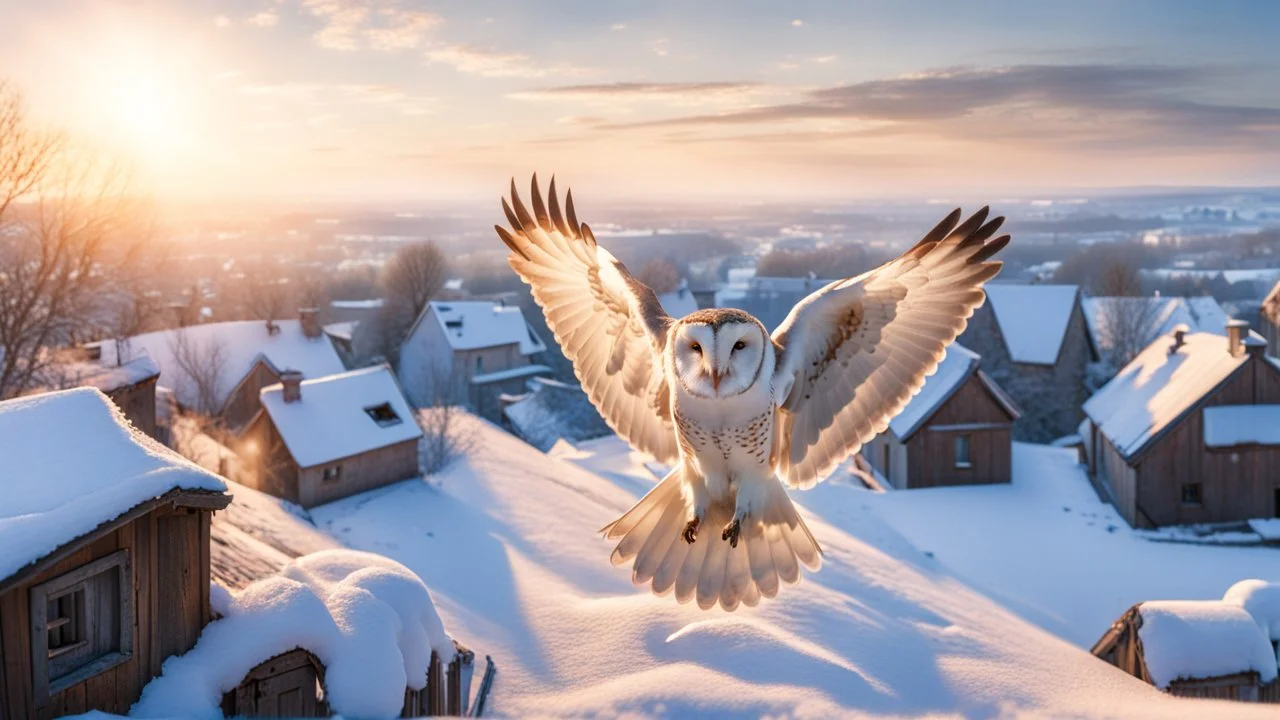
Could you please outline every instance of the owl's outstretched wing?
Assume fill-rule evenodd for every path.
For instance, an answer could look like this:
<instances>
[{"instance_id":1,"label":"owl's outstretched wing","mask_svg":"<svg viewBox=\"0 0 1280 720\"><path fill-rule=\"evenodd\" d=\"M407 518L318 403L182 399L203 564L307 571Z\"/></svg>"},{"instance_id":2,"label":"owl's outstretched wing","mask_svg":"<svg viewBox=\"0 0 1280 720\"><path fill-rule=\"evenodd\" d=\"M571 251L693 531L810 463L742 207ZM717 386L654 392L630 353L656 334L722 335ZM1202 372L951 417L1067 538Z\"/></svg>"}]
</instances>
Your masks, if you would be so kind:
<instances>
[{"instance_id":1,"label":"owl's outstretched wing","mask_svg":"<svg viewBox=\"0 0 1280 720\"><path fill-rule=\"evenodd\" d=\"M1002 216L987 222L987 207L957 226L962 213L958 208L915 246L893 261L860 276L831 283L801 301L772 336L781 349L774 381L780 407L778 475L791 487L811 488L876 434L882 432L935 371L948 345L964 330L967 320L986 298L981 286L996 275L1003 264L989 259L1009 242L1008 234L990 240L1003 222Z\"/></svg>"},{"instance_id":2,"label":"owl's outstretched wing","mask_svg":"<svg viewBox=\"0 0 1280 720\"><path fill-rule=\"evenodd\" d=\"M502 205L512 230L496 225L496 231L510 249L509 264L530 288L565 355L571 360L582 387L611 428L638 449L665 463L679 457L662 357L671 321L652 289L635 279L615 257L598 245L590 228L576 219L571 192L566 197L565 213L561 212L553 178L550 184L548 202L544 203L535 174L531 186L533 214L522 203L512 180L510 205L505 198Z\"/></svg>"}]
</instances>

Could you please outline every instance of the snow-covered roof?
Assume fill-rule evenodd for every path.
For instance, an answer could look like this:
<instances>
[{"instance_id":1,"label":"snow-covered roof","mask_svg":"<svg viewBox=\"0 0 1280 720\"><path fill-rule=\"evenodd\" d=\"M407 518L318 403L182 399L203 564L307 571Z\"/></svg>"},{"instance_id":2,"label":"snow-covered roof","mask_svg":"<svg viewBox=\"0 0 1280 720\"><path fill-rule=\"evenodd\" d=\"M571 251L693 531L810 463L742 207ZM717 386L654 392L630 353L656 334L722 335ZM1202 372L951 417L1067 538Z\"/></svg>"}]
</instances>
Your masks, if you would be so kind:
<instances>
[{"instance_id":1,"label":"snow-covered roof","mask_svg":"<svg viewBox=\"0 0 1280 720\"><path fill-rule=\"evenodd\" d=\"M681 318L698 310L697 303L692 293L684 282L680 288L671 292L662 294L658 296L659 301L666 313L674 318Z\"/></svg>"},{"instance_id":2,"label":"snow-covered roof","mask_svg":"<svg viewBox=\"0 0 1280 720\"><path fill-rule=\"evenodd\" d=\"M946 350L943 358L934 374L927 378L919 393L911 399L902 412L890 421L890 429L899 440L905 440L911 436L979 369L980 356L954 341ZM998 402L1016 418L1019 414L1009 398L982 373L982 381Z\"/></svg>"},{"instance_id":3,"label":"snow-covered roof","mask_svg":"<svg viewBox=\"0 0 1280 720\"><path fill-rule=\"evenodd\" d=\"M520 308L486 301L431 301L408 334L412 335L425 316L430 315L438 322L452 348L456 350L469 350L493 347L517 343L522 354L527 355L545 351L546 347L526 321Z\"/></svg>"},{"instance_id":4,"label":"snow-covered roof","mask_svg":"<svg viewBox=\"0 0 1280 720\"><path fill-rule=\"evenodd\" d=\"M1140 604L1139 611L1142 621L1138 633L1143 645L1143 660L1154 685L1163 689L1177 679L1205 679L1252 671L1258 672L1261 682L1268 683L1277 678L1277 661L1267 637L1263 634L1251 615L1238 605L1220 601L1150 601Z\"/></svg>"},{"instance_id":5,"label":"snow-covered roof","mask_svg":"<svg viewBox=\"0 0 1280 720\"><path fill-rule=\"evenodd\" d=\"M120 365L105 365L90 361L83 361L59 365L54 369L64 387L82 386L93 387L107 393L137 384L156 377L160 374L160 368L148 355L143 354Z\"/></svg>"},{"instance_id":6,"label":"snow-covered roof","mask_svg":"<svg viewBox=\"0 0 1280 720\"><path fill-rule=\"evenodd\" d=\"M489 373L473 375L470 380L471 384L480 385L536 375L546 375L552 372L548 366L537 364L514 367Z\"/></svg>"},{"instance_id":7,"label":"snow-covered roof","mask_svg":"<svg viewBox=\"0 0 1280 720\"><path fill-rule=\"evenodd\" d=\"M260 392L261 402L294 459L300 467L310 467L422 437L422 433L394 376L387 366L376 366L301 382L301 400L290 403L285 402L281 383L266 387ZM397 419L378 421L369 412L385 404Z\"/></svg>"},{"instance_id":8,"label":"snow-covered roof","mask_svg":"<svg viewBox=\"0 0 1280 720\"><path fill-rule=\"evenodd\" d=\"M1081 305L1088 333L1096 350L1104 355L1112 350L1125 332L1137 331L1136 343L1144 347L1160 335L1170 332L1178 325L1184 325L1193 332L1205 332L1225 335L1228 315L1214 298L1209 296L1189 297L1099 297L1082 298ZM1111 327L1118 322L1123 323L1121 328Z\"/></svg>"},{"instance_id":9,"label":"snow-covered roof","mask_svg":"<svg viewBox=\"0 0 1280 720\"><path fill-rule=\"evenodd\" d=\"M1269 582L1258 579L1248 579L1236 583L1227 590L1223 597L1224 602L1238 605L1251 615L1265 636L1272 641L1280 641L1280 583Z\"/></svg>"},{"instance_id":10,"label":"snow-covered roof","mask_svg":"<svg viewBox=\"0 0 1280 720\"><path fill-rule=\"evenodd\" d=\"M524 398L505 407L503 412L522 439L541 450L547 451L560 439L576 442L604 436L612 432L580 386L542 378L535 378L529 382L532 390Z\"/></svg>"},{"instance_id":11,"label":"snow-covered roof","mask_svg":"<svg viewBox=\"0 0 1280 720\"><path fill-rule=\"evenodd\" d=\"M145 353L151 357L160 368L159 385L173 389L179 402L186 407L198 405L198 394L195 384L177 360L174 352L182 336L198 354L205 355L220 347L223 359L216 387L217 402L221 405L259 359L263 359L277 371L298 370L308 379L342 372L345 367L328 337L308 338L303 334L298 319L274 321L280 330L275 334L269 334L265 322L256 320L201 324L135 336L128 340L126 358L133 358ZM102 343L102 365L116 365L116 342Z\"/></svg>"},{"instance_id":12,"label":"snow-covered roof","mask_svg":"<svg viewBox=\"0 0 1280 720\"><path fill-rule=\"evenodd\" d=\"M324 332L331 337L349 342L352 340L355 329L360 321L346 321L331 323L323 326Z\"/></svg>"},{"instance_id":13,"label":"snow-covered roof","mask_svg":"<svg viewBox=\"0 0 1280 720\"><path fill-rule=\"evenodd\" d=\"M343 549L322 551L295 559L278 574L252 584L224 601L222 617L205 627L196 645L183 655L166 660L162 675L148 684L129 714L134 718L219 717L222 694L235 688L254 667L271 658L299 647L311 652L324 664L326 700L335 713L347 717L399 717L407 689L423 690L433 649L447 663L455 651L426 587L418 576L400 564L379 555Z\"/></svg>"},{"instance_id":14,"label":"snow-covered roof","mask_svg":"<svg viewBox=\"0 0 1280 720\"><path fill-rule=\"evenodd\" d=\"M1203 437L1206 446L1220 448L1247 445L1280 445L1280 405L1221 405L1204 408Z\"/></svg>"},{"instance_id":15,"label":"snow-covered roof","mask_svg":"<svg viewBox=\"0 0 1280 720\"><path fill-rule=\"evenodd\" d=\"M1012 360L1021 363L1051 365L1056 362L1075 306L1078 290L1076 285L1014 284L992 284L985 286L986 294Z\"/></svg>"},{"instance_id":16,"label":"snow-covered roof","mask_svg":"<svg viewBox=\"0 0 1280 720\"><path fill-rule=\"evenodd\" d=\"M354 300L337 300L331 301L330 306L336 309L374 310L383 307L384 301L381 297L376 299Z\"/></svg>"},{"instance_id":17,"label":"snow-covered roof","mask_svg":"<svg viewBox=\"0 0 1280 720\"><path fill-rule=\"evenodd\" d=\"M190 463L133 428L112 401L95 388L78 388L0 402L0 538L0 579L6 578L25 566L141 504L176 489L222 492L227 488L221 478Z\"/></svg>"},{"instance_id":18,"label":"snow-covered roof","mask_svg":"<svg viewBox=\"0 0 1280 720\"><path fill-rule=\"evenodd\" d=\"M1222 336L1208 333L1189 333L1184 336L1184 344L1175 352L1169 353L1174 341L1172 333L1162 336L1148 346L1083 405L1084 412L1125 458L1133 457L1151 440L1247 361L1247 352L1234 357L1228 350L1228 343Z\"/></svg>"},{"instance_id":19,"label":"snow-covered roof","mask_svg":"<svg viewBox=\"0 0 1280 720\"><path fill-rule=\"evenodd\" d=\"M266 577L277 573L294 559L312 552L341 547L339 543L318 529L309 521L305 510L291 502L227 480L227 485L233 497L231 504L213 516L210 533L210 562L212 581L229 590L238 590Z\"/></svg>"}]
</instances>

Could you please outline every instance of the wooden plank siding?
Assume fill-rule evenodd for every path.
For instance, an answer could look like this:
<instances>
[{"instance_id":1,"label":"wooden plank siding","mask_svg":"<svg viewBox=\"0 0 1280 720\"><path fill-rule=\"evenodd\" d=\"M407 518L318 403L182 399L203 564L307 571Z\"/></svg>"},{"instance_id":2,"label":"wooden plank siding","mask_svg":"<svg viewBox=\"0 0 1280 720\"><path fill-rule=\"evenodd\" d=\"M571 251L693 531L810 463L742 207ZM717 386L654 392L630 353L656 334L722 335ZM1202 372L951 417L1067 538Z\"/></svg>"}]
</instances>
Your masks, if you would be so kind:
<instances>
[{"instance_id":1,"label":"wooden plank siding","mask_svg":"<svg viewBox=\"0 0 1280 720\"><path fill-rule=\"evenodd\" d=\"M260 389L280 382L280 376L264 361L259 359L239 382L228 396L220 414L227 427L234 430L242 427L252 420L260 408Z\"/></svg>"},{"instance_id":2,"label":"wooden plank siding","mask_svg":"<svg viewBox=\"0 0 1280 720\"><path fill-rule=\"evenodd\" d=\"M115 389L107 394L135 428L153 438L157 438L156 391L158 375L136 384Z\"/></svg>"},{"instance_id":3,"label":"wooden plank siding","mask_svg":"<svg viewBox=\"0 0 1280 720\"><path fill-rule=\"evenodd\" d=\"M87 539L52 565L0 592L0 647L4 648L0 669L0 715L10 720L26 718L50 718L93 710L124 715L140 695L145 684L159 674L164 655L189 651L207 621L209 575L199 549L208 555L208 511L161 505L129 522ZM42 700L35 697L30 600L31 589L119 551L126 552L130 563L129 614L124 631L132 633L131 653L121 663Z\"/></svg>"},{"instance_id":4,"label":"wooden plank siding","mask_svg":"<svg viewBox=\"0 0 1280 720\"><path fill-rule=\"evenodd\" d=\"M417 476L419 469L419 439L415 438L399 443L342 459L326 465L300 469L298 473L299 504L306 508L312 507ZM323 469L336 464L342 465L341 475L336 480L323 480Z\"/></svg>"},{"instance_id":5,"label":"wooden plank siding","mask_svg":"<svg viewBox=\"0 0 1280 720\"><path fill-rule=\"evenodd\" d=\"M1276 492L1280 487L1280 447L1207 448L1203 436L1203 408L1222 405L1280 404L1280 372L1262 357L1255 354L1218 388L1158 439L1136 461L1138 517L1129 521L1138 526L1228 522L1261 517L1275 517L1280 510L1276 505ZM1202 504L1194 505L1182 503L1182 485L1201 483Z\"/></svg>"}]
</instances>

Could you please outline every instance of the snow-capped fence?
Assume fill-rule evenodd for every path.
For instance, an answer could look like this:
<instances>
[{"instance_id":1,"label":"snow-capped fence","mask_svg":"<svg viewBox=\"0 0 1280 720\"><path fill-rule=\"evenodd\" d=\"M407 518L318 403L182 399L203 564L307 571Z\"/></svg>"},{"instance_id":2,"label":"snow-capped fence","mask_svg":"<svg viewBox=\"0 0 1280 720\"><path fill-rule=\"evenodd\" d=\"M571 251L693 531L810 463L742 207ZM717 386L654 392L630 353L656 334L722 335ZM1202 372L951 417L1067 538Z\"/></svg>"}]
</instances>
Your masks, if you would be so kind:
<instances>
[{"instance_id":1,"label":"snow-capped fence","mask_svg":"<svg viewBox=\"0 0 1280 720\"><path fill-rule=\"evenodd\" d=\"M332 713L325 694L325 666L315 655L304 649L298 648L267 660L249 672L239 686L223 695L221 709L225 717L329 717ZM468 716L474 654L460 645L456 645L456 655L446 666L436 652L432 652L426 686L420 690L406 688L400 717Z\"/></svg>"}]
</instances>

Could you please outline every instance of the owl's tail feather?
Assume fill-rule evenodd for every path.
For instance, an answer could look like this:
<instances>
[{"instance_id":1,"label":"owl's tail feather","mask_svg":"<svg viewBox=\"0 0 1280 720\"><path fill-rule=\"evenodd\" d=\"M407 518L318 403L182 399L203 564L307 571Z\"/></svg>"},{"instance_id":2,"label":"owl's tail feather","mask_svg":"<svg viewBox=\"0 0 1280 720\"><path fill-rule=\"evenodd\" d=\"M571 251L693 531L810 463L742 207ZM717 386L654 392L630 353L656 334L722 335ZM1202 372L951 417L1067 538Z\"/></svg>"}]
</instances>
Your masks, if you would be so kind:
<instances>
[{"instance_id":1,"label":"owl's tail feather","mask_svg":"<svg viewBox=\"0 0 1280 720\"><path fill-rule=\"evenodd\" d=\"M775 597L781 583L798 583L801 564L815 572L821 565L821 550L780 483L772 479L763 509L742 528L736 549L722 538L722 528L732 520L734 508L727 504L712 504L699 526L695 543L689 544L681 537L688 519L687 504L681 488L681 468L676 468L620 518L601 530L606 538L619 541L610 558L615 566L633 560L633 583L648 586L660 597L674 590L678 601L684 603L695 598L700 608L709 609L718 603L728 612L743 604L754 607L761 597Z\"/></svg>"}]
</instances>

